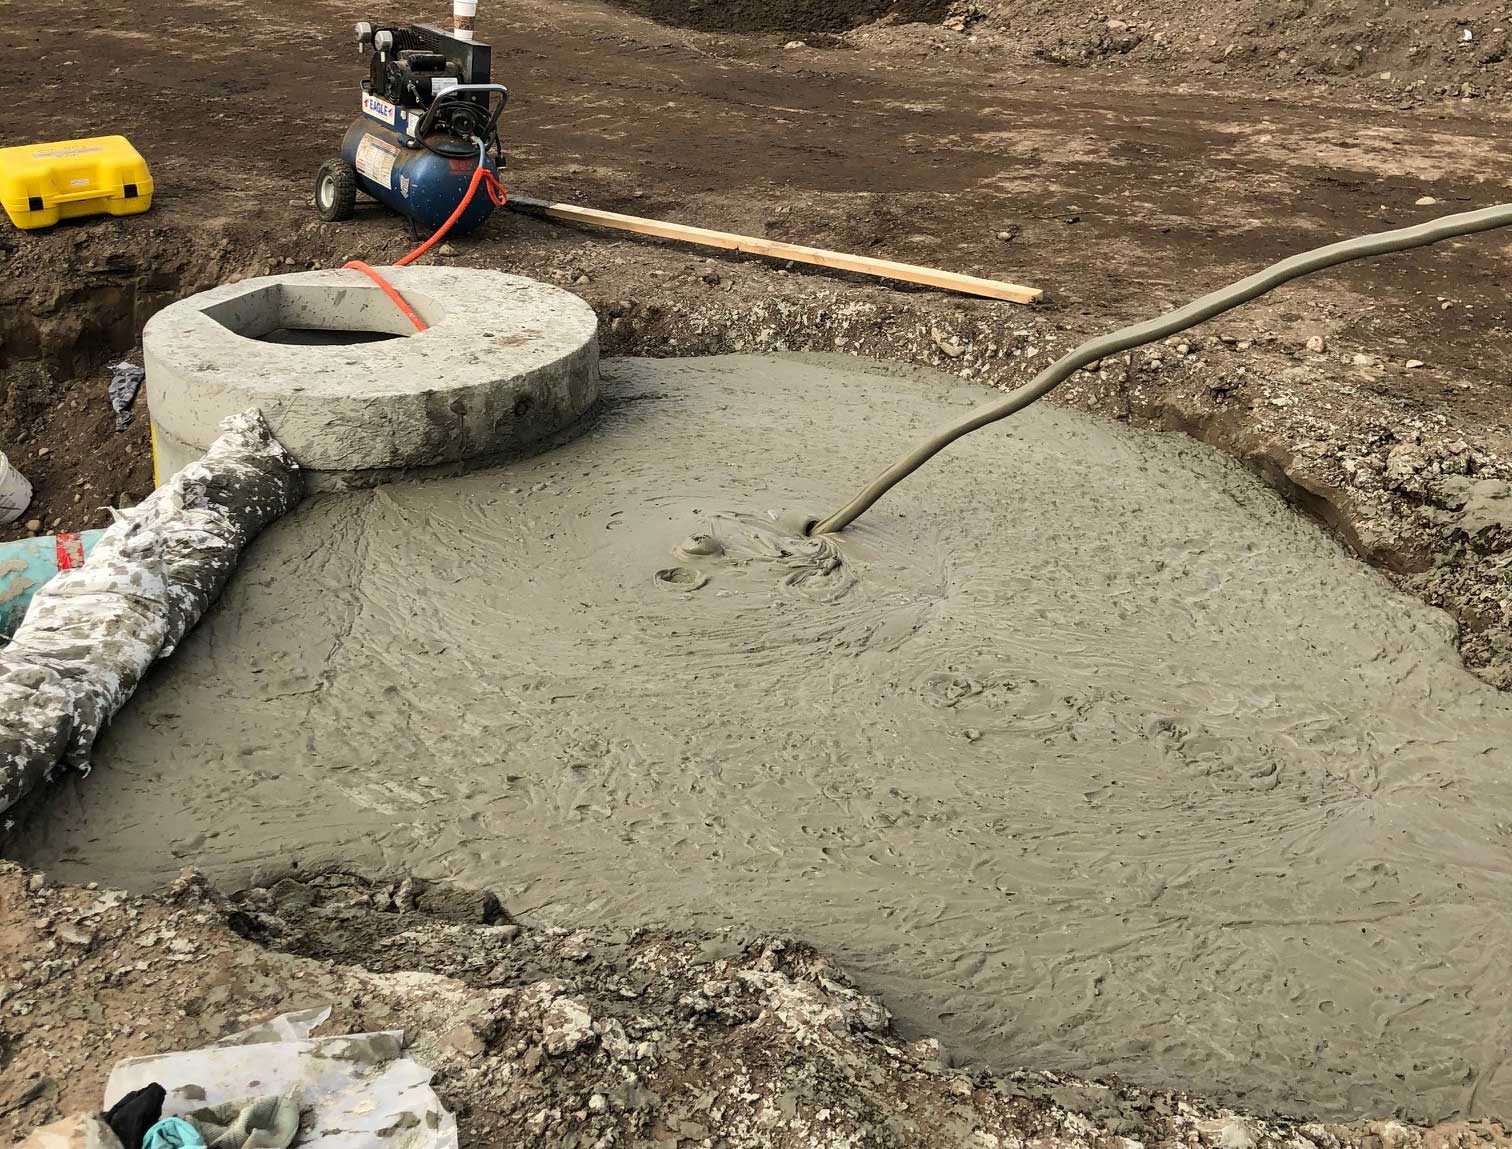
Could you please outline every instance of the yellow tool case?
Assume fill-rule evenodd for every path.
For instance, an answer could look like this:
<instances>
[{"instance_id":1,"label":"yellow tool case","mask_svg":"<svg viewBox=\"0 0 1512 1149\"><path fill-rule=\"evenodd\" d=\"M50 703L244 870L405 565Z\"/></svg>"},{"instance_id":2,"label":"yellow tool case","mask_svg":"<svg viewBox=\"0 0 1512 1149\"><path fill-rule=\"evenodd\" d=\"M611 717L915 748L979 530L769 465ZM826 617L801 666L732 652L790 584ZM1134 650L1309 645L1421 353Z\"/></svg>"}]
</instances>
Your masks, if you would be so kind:
<instances>
[{"instance_id":1,"label":"yellow tool case","mask_svg":"<svg viewBox=\"0 0 1512 1149\"><path fill-rule=\"evenodd\" d=\"M97 214L128 215L147 211L155 188L145 160L123 136L106 136L0 149L0 200L14 225L24 229L49 227L64 219Z\"/></svg>"}]
</instances>

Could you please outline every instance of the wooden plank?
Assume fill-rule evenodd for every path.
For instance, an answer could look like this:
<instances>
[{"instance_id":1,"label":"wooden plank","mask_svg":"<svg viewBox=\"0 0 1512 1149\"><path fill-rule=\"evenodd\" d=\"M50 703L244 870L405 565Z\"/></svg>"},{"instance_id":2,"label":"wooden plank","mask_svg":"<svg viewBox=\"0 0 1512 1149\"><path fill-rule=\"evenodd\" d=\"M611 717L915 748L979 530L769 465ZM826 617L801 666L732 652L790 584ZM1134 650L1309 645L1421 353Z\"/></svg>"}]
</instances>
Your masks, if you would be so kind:
<instances>
[{"instance_id":1,"label":"wooden plank","mask_svg":"<svg viewBox=\"0 0 1512 1149\"><path fill-rule=\"evenodd\" d=\"M1033 304L1043 296L1041 290L1020 285L953 273L925 267L821 249L571 205L511 196L507 204L510 208L564 222L607 228L643 235L904 281L954 292L1022 304Z\"/></svg>"}]
</instances>

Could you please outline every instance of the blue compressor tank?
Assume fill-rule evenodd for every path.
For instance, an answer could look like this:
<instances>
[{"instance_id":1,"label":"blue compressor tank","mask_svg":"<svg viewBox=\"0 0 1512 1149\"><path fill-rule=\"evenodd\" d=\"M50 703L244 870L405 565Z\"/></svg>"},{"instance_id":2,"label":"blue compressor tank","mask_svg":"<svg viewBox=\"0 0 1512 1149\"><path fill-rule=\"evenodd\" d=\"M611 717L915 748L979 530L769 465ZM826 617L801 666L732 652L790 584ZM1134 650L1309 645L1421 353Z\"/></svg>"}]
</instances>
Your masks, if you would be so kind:
<instances>
[{"instance_id":1,"label":"blue compressor tank","mask_svg":"<svg viewBox=\"0 0 1512 1149\"><path fill-rule=\"evenodd\" d=\"M354 121L343 139L341 154L356 172L357 188L395 211L432 230L444 223L461 202L479 163L477 151L451 158L425 148L407 146L408 136L365 115ZM495 207L485 187L480 187L466 212L452 228L451 235L467 234L484 224ZM497 166L491 156L485 159L486 167L497 174Z\"/></svg>"}]
</instances>

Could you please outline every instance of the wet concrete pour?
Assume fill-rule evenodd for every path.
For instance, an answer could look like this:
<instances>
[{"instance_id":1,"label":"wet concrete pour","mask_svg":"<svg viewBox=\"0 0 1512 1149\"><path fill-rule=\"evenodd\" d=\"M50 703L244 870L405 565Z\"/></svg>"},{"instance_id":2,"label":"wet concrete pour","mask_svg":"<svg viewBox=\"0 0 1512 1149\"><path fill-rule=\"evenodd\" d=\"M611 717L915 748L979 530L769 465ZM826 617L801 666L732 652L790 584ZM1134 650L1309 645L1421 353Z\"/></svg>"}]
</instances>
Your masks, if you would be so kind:
<instances>
[{"instance_id":1,"label":"wet concrete pour","mask_svg":"<svg viewBox=\"0 0 1512 1149\"><path fill-rule=\"evenodd\" d=\"M1422 1118L1505 1111L1512 1086L1494 1053L1508 962L1504 756L1512 704L1459 667L1447 618L1392 590L1228 459L1177 436L1152 436L1049 407L962 443L837 541L802 540L765 513L826 512L921 431L983 394L931 376L916 386L853 366L737 358L608 364L604 417L578 442L512 468L313 501L262 539L218 610L118 719L88 780L74 781L6 850L63 878L156 886L191 858L228 882L335 859L493 887L535 920L623 926L661 920L795 933L837 953L902 1016L966 1056L1173 1084L1263 1109L1331 1115L1401 1111Z\"/></svg>"}]
</instances>

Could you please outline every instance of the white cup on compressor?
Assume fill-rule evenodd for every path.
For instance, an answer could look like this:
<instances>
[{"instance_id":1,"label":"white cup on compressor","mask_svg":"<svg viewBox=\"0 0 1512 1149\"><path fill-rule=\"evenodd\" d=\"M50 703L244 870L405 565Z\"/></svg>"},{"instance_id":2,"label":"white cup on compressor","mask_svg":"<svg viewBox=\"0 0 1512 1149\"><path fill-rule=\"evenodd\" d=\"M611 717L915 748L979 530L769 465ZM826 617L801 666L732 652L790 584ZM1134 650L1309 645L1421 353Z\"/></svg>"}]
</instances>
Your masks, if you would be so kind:
<instances>
[{"instance_id":1,"label":"white cup on compressor","mask_svg":"<svg viewBox=\"0 0 1512 1149\"><path fill-rule=\"evenodd\" d=\"M453 0L454 34L456 38L464 40L472 40L474 36L474 29L477 6L477 0Z\"/></svg>"}]
</instances>

